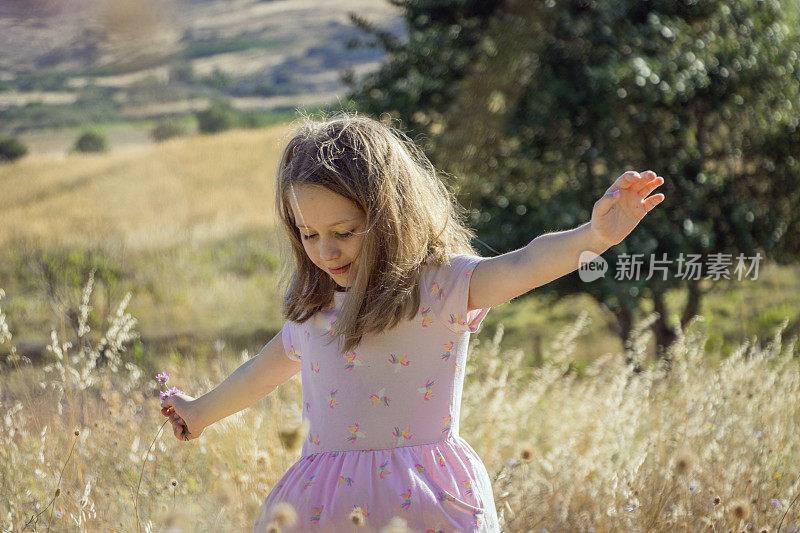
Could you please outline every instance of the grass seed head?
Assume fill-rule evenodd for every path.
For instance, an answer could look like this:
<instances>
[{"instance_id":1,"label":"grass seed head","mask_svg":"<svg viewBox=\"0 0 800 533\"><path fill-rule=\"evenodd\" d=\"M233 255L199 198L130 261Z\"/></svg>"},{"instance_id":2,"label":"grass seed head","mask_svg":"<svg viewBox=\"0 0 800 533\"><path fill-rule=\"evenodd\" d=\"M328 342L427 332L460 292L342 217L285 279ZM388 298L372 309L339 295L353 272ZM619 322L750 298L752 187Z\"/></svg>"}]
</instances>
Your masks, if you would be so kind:
<instances>
[{"instance_id":1,"label":"grass seed head","mask_svg":"<svg viewBox=\"0 0 800 533\"><path fill-rule=\"evenodd\" d=\"M730 515L736 520L748 520L751 515L751 511L752 511L750 503L744 499L739 499L732 502L729 508Z\"/></svg>"},{"instance_id":2,"label":"grass seed head","mask_svg":"<svg viewBox=\"0 0 800 533\"><path fill-rule=\"evenodd\" d=\"M694 453L688 450L682 450L675 455L673 465L673 473L678 476L682 476L691 473L695 466L697 461Z\"/></svg>"},{"instance_id":3,"label":"grass seed head","mask_svg":"<svg viewBox=\"0 0 800 533\"><path fill-rule=\"evenodd\" d=\"M528 461L532 459L534 455L535 451L533 447L526 443L520 447L519 455L520 459L524 461Z\"/></svg>"},{"instance_id":4,"label":"grass seed head","mask_svg":"<svg viewBox=\"0 0 800 533\"><path fill-rule=\"evenodd\" d=\"M365 520L364 516L360 508L357 508L352 511L349 516L350 520L354 525L359 526L363 525Z\"/></svg>"},{"instance_id":5,"label":"grass seed head","mask_svg":"<svg viewBox=\"0 0 800 533\"><path fill-rule=\"evenodd\" d=\"M411 533L411 531L408 527L406 521L400 517L395 516L391 518L390 522L382 529L381 528L381 533Z\"/></svg>"},{"instance_id":6,"label":"grass seed head","mask_svg":"<svg viewBox=\"0 0 800 533\"><path fill-rule=\"evenodd\" d=\"M287 502L279 502L272 508L271 517L272 521L279 526L293 526L297 520L297 513L293 506Z\"/></svg>"},{"instance_id":7,"label":"grass seed head","mask_svg":"<svg viewBox=\"0 0 800 533\"><path fill-rule=\"evenodd\" d=\"M304 440L308 429L308 423L305 419L300 425L288 428L282 428L278 433L279 439L286 450L293 451L299 448Z\"/></svg>"}]
</instances>

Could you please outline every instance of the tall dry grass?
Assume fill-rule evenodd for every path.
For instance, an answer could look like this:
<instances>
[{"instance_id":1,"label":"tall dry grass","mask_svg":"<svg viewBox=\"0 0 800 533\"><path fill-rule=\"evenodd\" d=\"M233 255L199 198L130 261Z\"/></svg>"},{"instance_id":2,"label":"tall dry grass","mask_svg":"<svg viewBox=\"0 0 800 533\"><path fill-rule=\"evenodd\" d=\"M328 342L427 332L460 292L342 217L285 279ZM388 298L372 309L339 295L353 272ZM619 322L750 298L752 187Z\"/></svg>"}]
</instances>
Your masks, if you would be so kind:
<instances>
[{"instance_id":1,"label":"tall dry grass","mask_svg":"<svg viewBox=\"0 0 800 533\"><path fill-rule=\"evenodd\" d=\"M797 506L800 444L798 395L800 383L794 337L784 344L781 336L786 321L762 350L752 338L714 368L703 350L707 336L702 329L702 316L697 318L670 351L671 363L648 364L643 358L653 315L638 327L627 353L602 355L587 370L585 378L578 379L567 363L574 357L575 338L586 324L584 314L572 329L562 332L553 342L543 364L527 377L517 364L524 354L501 352L502 325L491 343L473 358L474 377L466 397L486 400L463 405L464 433L479 445L479 452L495 475L496 505L509 531L549 530L554 531L712 531L769 530L800 531Z\"/></svg>"},{"instance_id":2,"label":"tall dry grass","mask_svg":"<svg viewBox=\"0 0 800 533\"><path fill-rule=\"evenodd\" d=\"M693 322L670 352L671 365L644 360L648 322L640 324L626 353L599 355L580 378L568 365L588 318L584 315L572 326L551 340L539 368L522 367L523 352L502 349L502 324L491 339L484 333L473 338L462 405L462 434L481 455L493 480L496 503L504 531L800 531L798 398L800 376L794 338L784 344L781 327L763 348L752 338L717 366L708 362L702 317ZM209 428L199 440L183 443L162 432L147 453L162 424L156 382L124 349L135 335L135 319L126 312L126 298L116 311L106 332L90 332L87 326L92 280L84 291L80 336L70 344L53 331L49 364L35 368L15 354L8 318L0 310L0 340L12 355L1 363L0 408L3 412L0 523L5 530L134 531L138 525L141 531L242 531L251 528L261 500L298 456L302 398L298 375L260 403ZM246 352L208 361L183 360L178 368L166 357L162 369L172 371L171 384L197 395L213 387L250 355Z\"/></svg>"}]
</instances>

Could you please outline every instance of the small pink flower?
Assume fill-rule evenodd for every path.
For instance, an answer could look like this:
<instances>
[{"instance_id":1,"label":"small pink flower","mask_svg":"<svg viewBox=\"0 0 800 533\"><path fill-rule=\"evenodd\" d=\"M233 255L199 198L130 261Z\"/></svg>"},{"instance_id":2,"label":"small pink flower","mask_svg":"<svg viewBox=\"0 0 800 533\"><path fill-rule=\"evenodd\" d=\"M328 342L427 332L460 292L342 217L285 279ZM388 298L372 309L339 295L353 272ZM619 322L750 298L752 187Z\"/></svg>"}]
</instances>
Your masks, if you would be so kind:
<instances>
[{"instance_id":1,"label":"small pink flower","mask_svg":"<svg viewBox=\"0 0 800 533\"><path fill-rule=\"evenodd\" d=\"M183 391L175 387L172 388L165 391L159 391L161 401L163 402L165 399L170 397L176 394L184 394Z\"/></svg>"}]
</instances>

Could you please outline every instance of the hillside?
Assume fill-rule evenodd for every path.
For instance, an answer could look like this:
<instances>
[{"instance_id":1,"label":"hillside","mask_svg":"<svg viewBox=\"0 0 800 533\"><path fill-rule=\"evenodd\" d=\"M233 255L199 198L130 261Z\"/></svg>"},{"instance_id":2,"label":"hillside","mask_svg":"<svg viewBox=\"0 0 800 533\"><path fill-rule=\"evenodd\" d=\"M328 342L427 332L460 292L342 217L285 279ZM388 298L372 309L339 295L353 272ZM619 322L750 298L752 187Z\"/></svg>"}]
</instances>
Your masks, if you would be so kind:
<instances>
[{"instance_id":1,"label":"hillside","mask_svg":"<svg viewBox=\"0 0 800 533\"><path fill-rule=\"evenodd\" d=\"M364 0L331 1L285 0L265 1L155 0L16 0L0 4L0 133L20 132L34 128L57 128L94 123L140 120L169 115L184 115L208 105L209 100L223 98L239 109L272 109L335 102L346 91L340 77L347 71L359 76L376 68L382 57L378 49L349 46L363 34L351 24L347 13L356 12L400 35L403 30L399 13L389 3Z\"/></svg>"},{"instance_id":2,"label":"hillside","mask_svg":"<svg viewBox=\"0 0 800 533\"><path fill-rule=\"evenodd\" d=\"M273 181L288 124L266 129L233 131L213 136L194 136L102 155L72 154L65 156L34 155L0 167L0 179L5 187L0 203L0 247L12 240L24 239L45 245L56 244L88 247L115 242L130 249L160 249L181 242L197 243L238 233L247 229L272 227L274 211L272 207Z\"/></svg>"}]
</instances>

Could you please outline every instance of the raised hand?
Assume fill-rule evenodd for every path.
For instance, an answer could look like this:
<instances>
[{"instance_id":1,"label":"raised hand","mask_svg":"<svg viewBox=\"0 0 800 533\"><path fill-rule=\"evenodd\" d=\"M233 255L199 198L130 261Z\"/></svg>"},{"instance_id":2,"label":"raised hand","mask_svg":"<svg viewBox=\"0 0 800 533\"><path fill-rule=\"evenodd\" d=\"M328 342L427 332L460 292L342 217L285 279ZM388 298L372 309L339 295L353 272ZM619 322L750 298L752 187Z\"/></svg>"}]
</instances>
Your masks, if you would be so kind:
<instances>
[{"instance_id":1,"label":"raised hand","mask_svg":"<svg viewBox=\"0 0 800 533\"><path fill-rule=\"evenodd\" d=\"M633 230L649 211L665 199L665 195L660 193L648 197L657 187L664 183L664 178L656 175L652 170L640 173L632 171L625 172L611 185L602 198L595 203L592 213L591 222L591 229L600 241L610 247L620 243Z\"/></svg>"}]
</instances>

